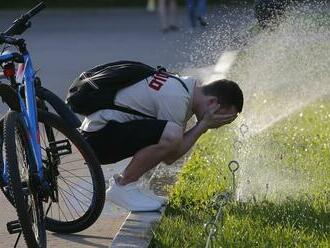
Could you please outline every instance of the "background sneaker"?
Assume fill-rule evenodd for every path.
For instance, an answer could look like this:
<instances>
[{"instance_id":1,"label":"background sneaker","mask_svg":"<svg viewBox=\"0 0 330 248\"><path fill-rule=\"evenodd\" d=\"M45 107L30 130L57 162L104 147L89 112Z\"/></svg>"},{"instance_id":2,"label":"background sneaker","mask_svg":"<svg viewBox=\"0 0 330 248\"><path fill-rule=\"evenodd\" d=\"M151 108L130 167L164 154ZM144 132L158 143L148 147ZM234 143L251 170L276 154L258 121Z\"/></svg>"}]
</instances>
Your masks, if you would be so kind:
<instances>
[{"instance_id":1,"label":"background sneaker","mask_svg":"<svg viewBox=\"0 0 330 248\"><path fill-rule=\"evenodd\" d=\"M208 23L201 17L198 18L198 19L200 23L200 25L204 27L208 26Z\"/></svg>"},{"instance_id":2,"label":"background sneaker","mask_svg":"<svg viewBox=\"0 0 330 248\"><path fill-rule=\"evenodd\" d=\"M179 31L179 27L175 25L170 25L169 28L170 30L176 32L174 31Z\"/></svg>"}]
</instances>

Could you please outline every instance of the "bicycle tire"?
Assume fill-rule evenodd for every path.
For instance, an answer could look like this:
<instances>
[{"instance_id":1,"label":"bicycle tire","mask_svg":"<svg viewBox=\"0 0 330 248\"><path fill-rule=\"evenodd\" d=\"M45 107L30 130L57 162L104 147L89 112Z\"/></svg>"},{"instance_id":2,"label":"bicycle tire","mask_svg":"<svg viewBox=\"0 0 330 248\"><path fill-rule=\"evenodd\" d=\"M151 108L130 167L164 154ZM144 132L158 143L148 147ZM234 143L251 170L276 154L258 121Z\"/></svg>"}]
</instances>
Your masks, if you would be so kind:
<instances>
[{"instance_id":1,"label":"bicycle tire","mask_svg":"<svg viewBox=\"0 0 330 248\"><path fill-rule=\"evenodd\" d=\"M57 114L63 118L72 128L78 128L81 124L81 122L77 116L65 102L59 97L51 91L49 89L45 88L40 85L36 85L36 90L37 102L39 110L45 110L42 106L38 105L40 101L46 102L55 112ZM17 96L17 90L10 85L4 84L0 84L0 96L3 102L7 104L11 109L19 112L21 111L19 103L19 100ZM24 88L21 88L21 94L24 99ZM42 103L44 104L40 104L43 105L46 103Z\"/></svg>"},{"instance_id":2,"label":"bicycle tire","mask_svg":"<svg viewBox=\"0 0 330 248\"><path fill-rule=\"evenodd\" d=\"M18 217L26 243L29 248L42 247L46 247L46 232L44 220L42 200L38 191L38 186L33 178L36 171L36 165L32 156L33 152L28 141L29 134L28 134L23 117L18 112L10 111L5 117L3 133L4 139L4 151L6 160L8 164L9 184L10 189ZM18 160L18 154L22 155L24 165L23 166L23 173L20 170ZM23 182L21 176L25 171L25 177ZM17 152L19 148L21 152Z\"/></svg>"},{"instance_id":3,"label":"bicycle tire","mask_svg":"<svg viewBox=\"0 0 330 248\"><path fill-rule=\"evenodd\" d=\"M78 218L70 220L60 220L60 218L56 219L52 216L47 215L49 212L49 207L47 207L46 216L46 229L53 232L62 233L72 233L79 232L91 226L98 218L102 212L105 200L105 183L102 169L98 160L93 150L77 130L71 127L60 117L49 112L39 111L38 113L39 123L45 127L50 128L58 134L58 136L62 136L66 138L74 148L81 155L85 162L86 168L88 169L86 173L90 173L91 179L90 185L92 185L93 189L91 199L88 207L83 215ZM64 182L64 174L68 173L68 169L61 168L63 175L59 171L58 183L63 182L62 187L68 187L74 184L78 185L78 183L71 180ZM82 190L75 190L69 189L66 191L62 190L62 199L68 198L73 196L72 200L74 200L76 194L82 195ZM46 137L43 133L43 127L39 127L42 151L46 151L47 147L43 139ZM64 157L61 161L64 166L69 167L67 161L62 161L67 157ZM83 178L79 183L86 184L87 179ZM72 207L72 203L70 200L66 203ZM70 176L72 178L74 173L71 172ZM88 194L88 192L83 192L83 194Z\"/></svg>"},{"instance_id":4,"label":"bicycle tire","mask_svg":"<svg viewBox=\"0 0 330 248\"><path fill-rule=\"evenodd\" d=\"M0 134L0 187L2 188L5 184L3 180L4 167L3 162L3 137L2 126L1 124L0 131L1 129Z\"/></svg>"},{"instance_id":5,"label":"bicycle tire","mask_svg":"<svg viewBox=\"0 0 330 248\"><path fill-rule=\"evenodd\" d=\"M41 86L37 87L36 88L36 94L38 98L46 102L54 109L56 113L66 121L72 128L76 128L80 127L81 123L79 119L75 114L64 101L51 91Z\"/></svg>"}]
</instances>

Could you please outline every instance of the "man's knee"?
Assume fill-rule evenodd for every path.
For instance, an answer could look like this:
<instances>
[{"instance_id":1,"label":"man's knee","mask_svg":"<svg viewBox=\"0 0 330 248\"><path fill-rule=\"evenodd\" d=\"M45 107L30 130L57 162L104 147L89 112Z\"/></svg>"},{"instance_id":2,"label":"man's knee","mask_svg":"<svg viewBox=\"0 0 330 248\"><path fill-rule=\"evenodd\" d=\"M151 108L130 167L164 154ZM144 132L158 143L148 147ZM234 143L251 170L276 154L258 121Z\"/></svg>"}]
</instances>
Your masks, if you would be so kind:
<instances>
[{"instance_id":1,"label":"man's knee","mask_svg":"<svg viewBox=\"0 0 330 248\"><path fill-rule=\"evenodd\" d=\"M177 124L173 122L168 122L165 127L159 142L161 144L168 148L168 149L172 151L176 151L181 147L183 140L183 128Z\"/></svg>"}]
</instances>

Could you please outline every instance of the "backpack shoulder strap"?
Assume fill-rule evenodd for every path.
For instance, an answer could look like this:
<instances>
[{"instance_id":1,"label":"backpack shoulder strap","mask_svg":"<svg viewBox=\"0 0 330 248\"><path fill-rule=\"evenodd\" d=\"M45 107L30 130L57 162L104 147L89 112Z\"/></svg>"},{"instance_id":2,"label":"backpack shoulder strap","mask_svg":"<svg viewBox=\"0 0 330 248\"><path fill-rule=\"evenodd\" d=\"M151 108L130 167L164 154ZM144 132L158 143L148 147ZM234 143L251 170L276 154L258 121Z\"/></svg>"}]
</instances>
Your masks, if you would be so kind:
<instances>
[{"instance_id":1,"label":"backpack shoulder strap","mask_svg":"<svg viewBox=\"0 0 330 248\"><path fill-rule=\"evenodd\" d=\"M187 92L188 94L189 92L188 87L186 85L183 81L184 80L182 80L178 77L171 75L168 76L171 78L173 78L179 81L184 88Z\"/></svg>"},{"instance_id":2,"label":"backpack shoulder strap","mask_svg":"<svg viewBox=\"0 0 330 248\"><path fill-rule=\"evenodd\" d=\"M181 84L187 92L188 94L189 92L187 85L183 82L183 80L176 76L175 76L172 74L162 70L158 72L162 74L163 74L170 78L173 78L180 82Z\"/></svg>"},{"instance_id":3,"label":"backpack shoulder strap","mask_svg":"<svg viewBox=\"0 0 330 248\"><path fill-rule=\"evenodd\" d=\"M112 104L111 110L112 109L127 113L140 116L147 118L156 119L156 117L145 114L133 109ZM163 74L170 78L173 78L180 82L181 84L187 92L188 94L189 92L188 88L186 85L179 77L175 76L172 74L167 72L165 68L163 67L158 66L156 70L155 68L154 74L158 73ZM126 62L125 60L124 62ZM139 64L138 62L137 64ZM151 68L150 66L149 68Z\"/></svg>"}]
</instances>

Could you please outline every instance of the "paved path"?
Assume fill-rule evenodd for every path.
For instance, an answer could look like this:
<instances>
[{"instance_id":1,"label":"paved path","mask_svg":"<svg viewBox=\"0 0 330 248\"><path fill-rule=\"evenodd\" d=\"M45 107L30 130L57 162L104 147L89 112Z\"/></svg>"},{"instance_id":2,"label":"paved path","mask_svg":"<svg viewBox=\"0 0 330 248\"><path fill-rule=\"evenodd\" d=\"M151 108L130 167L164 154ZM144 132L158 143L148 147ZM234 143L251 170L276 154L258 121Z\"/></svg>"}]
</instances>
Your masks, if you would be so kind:
<instances>
[{"instance_id":1,"label":"paved path","mask_svg":"<svg viewBox=\"0 0 330 248\"><path fill-rule=\"evenodd\" d=\"M70 235L60 235L53 233L48 232L47 237L48 247L108 247L117 231L118 231L123 221L126 217L126 213L122 213L117 216L108 216L105 214L102 215L97 222L93 226L86 230L82 232L76 234ZM10 235L6 231L5 226L7 222L15 219L15 209L11 206L9 204L2 194L0 196L0 205L1 209L0 218L0 238L1 242L0 247L13 247L15 243L17 235L16 234ZM18 247L26 247L26 246L21 237Z\"/></svg>"},{"instance_id":2,"label":"paved path","mask_svg":"<svg viewBox=\"0 0 330 248\"><path fill-rule=\"evenodd\" d=\"M127 215L126 213L121 213L116 216L112 215L102 214L98 221L93 226L86 230L82 232L76 234L70 235L60 235L53 233L48 232L47 239L48 243L48 247L108 247L117 231L118 231L123 221ZM16 240L17 234L9 235L7 232L6 227L6 223L17 218L15 215L15 210L7 201L1 193L0 195L0 206L1 210L0 215L0 238L1 242L0 247L13 247ZM18 247L26 247L26 246L21 237Z\"/></svg>"},{"instance_id":3,"label":"paved path","mask_svg":"<svg viewBox=\"0 0 330 248\"><path fill-rule=\"evenodd\" d=\"M92 188L91 182L88 171L75 147L72 144L72 154L62 157L59 169L60 173L60 177L58 181L60 206L54 203L48 213L48 217L61 220L73 218L80 214L82 209L86 209L89 205L91 197L90 193ZM128 214L127 211L106 202L105 206L101 215L95 224L91 227L79 233L70 235L61 235L49 232L47 236L48 247L108 247L117 232ZM13 247L17 234L9 235L5 227L8 221L16 220L17 218L15 209L11 206L2 193L0 193L0 239L4 246L0 243L0 247ZM108 166L103 169L106 178L112 177L110 175L120 170L128 162L126 161L115 167ZM41 144L44 148L43 130L44 129L40 128L41 136ZM19 247L25 247L26 245L22 237L19 243ZM44 209L49 208L47 203ZM62 139L57 135L58 140Z\"/></svg>"},{"instance_id":4,"label":"paved path","mask_svg":"<svg viewBox=\"0 0 330 248\"><path fill-rule=\"evenodd\" d=\"M138 9L124 10L46 10L38 16L33 19L33 27L25 35L36 69L41 69L37 74L41 76L44 85L63 98L72 79L85 69L98 64L120 59L133 60L139 60L152 65L163 65L173 69L180 70L185 67L203 66L214 63L221 52L226 46L228 41L235 35L237 30L245 28L241 24L253 16L251 9L229 9L219 8L212 12L209 20L211 27L207 30L198 30L194 32L189 32L185 11L181 11L179 20L182 32L164 34L159 31L159 23L156 15ZM101 216L95 225L79 234L65 235L48 234L48 241L49 247L107 247L128 213L111 205L107 204ZM0 192L0 247L10 247L14 244L15 235L8 235L5 226L7 221L16 219L14 210ZM0 11L0 30L5 29L13 19L23 12L11 11ZM107 180L115 171L119 171L128 163L126 161L115 165L109 165L103 167ZM20 247L25 247L24 243L20 242ZM5 110L2 105L0 110ZM231 31L227 32L229 26Z\"/></svg>"}]
</instances>

